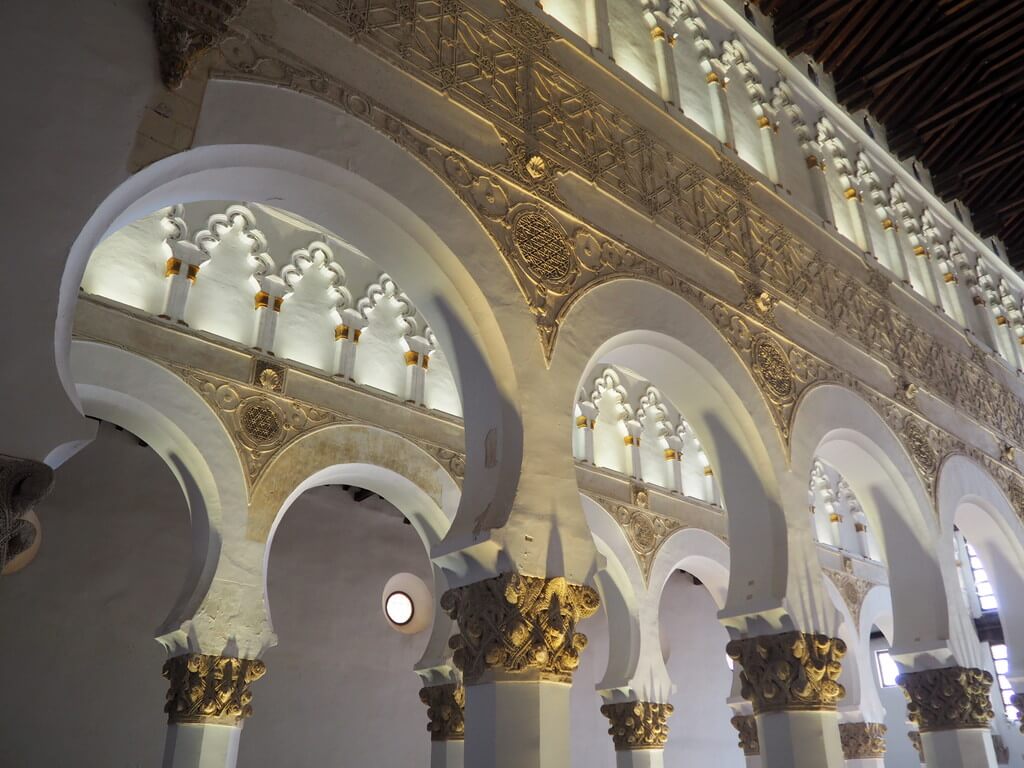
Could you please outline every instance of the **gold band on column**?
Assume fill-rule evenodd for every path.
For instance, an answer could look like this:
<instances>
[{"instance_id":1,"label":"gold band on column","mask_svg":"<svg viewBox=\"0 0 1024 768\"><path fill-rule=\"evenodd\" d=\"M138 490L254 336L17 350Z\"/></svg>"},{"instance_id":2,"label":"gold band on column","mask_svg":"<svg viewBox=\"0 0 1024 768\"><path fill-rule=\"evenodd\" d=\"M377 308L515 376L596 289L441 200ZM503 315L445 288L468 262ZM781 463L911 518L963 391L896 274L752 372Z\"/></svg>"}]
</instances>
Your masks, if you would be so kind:
<instances>
[{"instance_id":1,"label":"gold band on column","mask_svg":"<svg viewBox=\"0 0 1024 768\"><path fill-rule=\"evenodd\" d=\"M170 724L187 723L238 725L252 714L252 702L251 684L265 675L267 666L261 660L199 654L188 654L167 659L161 673L170 682L165 709Z\"/></svg>"},{"instance_id":2,"label":"gold band on column","mask_svg":"<svg viewBox=\"0 0 1024 768\"><path fill-rule=\"evenodd\" d=\"M736 715L731 718L730 722L737 731L739 740L738 745L742 750L745 756L760 756L759 738L755 715Z\"/></svg>"},{"instance_id":3,"label":"gold band on column","mask_svg":"<svg viewBox=\"0 0 1024 768\"><path fill-rule=\"evenodd\" d=\"M586 636L576 631L576 623L595 614L600 603L597 592L591 587L569 583L564 577L543 578L504 573L496 577L449 590L441 598L441 608L458 623L459 631L449 642L454 651L454 664L463 672L464 685L476 684L487 672L524 673L533 670L541 680L571 682L572 673L579 666L579 655L586 645Z\"/></svg>"},{"instance_id":4,"label":"gold band on column","mask_svg":"<svg viewBox=\"0 0 1024 768\"><path fill-rule=\"evenodd\" d=\"M731 640L727 646L727 654L742 665L741 678L741 694L752 703L755 714L783 711L810 711L835 710L837 703L845 694L845 688L837 682L841 672L841 660L846 651L846 645L841 639L815 634L792 631L773 635L766 635Z\"/></svg>"},{"instance_id":5,"label":"gold band on column","mask_svg":"<svg viewBox=\"0 0 1024 768\"><path fill-rule=\"evenodd\" d=\"M917 725L921 733L936 731L972 728L987 728L994 714L989 695L993 679L990 673L982 669L961 667L946 667L901 674L896 680L905 692L909 720Z\"/></svg>"},{"instance_id":6,"label":"gold band on column","mask_svg":"<svg viewBox=\"0 0 1024 768\"><path fill-rule=\"evenodd\" d=\"M885 735L888 727L880 723L857 722L853 723L840 723L839 728L843 752L845 760L884 758L886 750Z\"/></svg>"},{"instance_id":7,"label":"gold band on column","mask_svg":"<svg viewBox=\"0 0 1024 768\"><path fill-rule=\"evenodd\" d=\"M671 704L639 701L629 701L601 705L600 711L610 722L611 726L608 731L613 739L615 751L653 749L663 749L667 741L669 729L666 723L674 708Z\"/></svg>"},{"instance_id":8,"label":"gold band on column","mask_svg":"<svg viewBox=\"0 0 1024 768\"><path fill-rule=\"evenodd\" d=\"M461 685L452 683L422 688L419 692L420 699L427 707L428 721L427 730L431 733L431 741L460 741L465 739L464 711L465 703L465 691Z\"/></svg>"}]
</instances>

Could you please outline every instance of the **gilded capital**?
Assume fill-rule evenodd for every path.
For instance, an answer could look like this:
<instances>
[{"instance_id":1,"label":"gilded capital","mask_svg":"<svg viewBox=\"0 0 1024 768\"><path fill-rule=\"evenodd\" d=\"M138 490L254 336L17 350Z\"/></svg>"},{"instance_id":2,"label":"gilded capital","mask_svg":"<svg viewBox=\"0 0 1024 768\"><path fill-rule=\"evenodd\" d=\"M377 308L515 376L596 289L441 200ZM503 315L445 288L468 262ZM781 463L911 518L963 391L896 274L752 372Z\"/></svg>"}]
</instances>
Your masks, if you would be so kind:
<instances>
[{"instance_id":1,"label":"gilded capital","mask_svg":"<svg viewBox=\"0 0 1024 768\"><path fill-rule=\"evenodd\" d=\"M920 732L973 728L988 728L994 713L988 693L994 678L990 673L982 669L959 667L945 667L901 674L898 679L908 701L908 720L917 724Z\"/></svg>"},{"instance_id":2,"label":"gilded capital","mask_svg":"<svg viewBox=\"0 0 1024 768\"><path fill-rule=\"evenodd\" d=\"M729 720L733 726L737 731L739 740L737 745L742 749L745 756L756 756L760 755L760 747L756 719L754 715L736 715Z\"/></svg>"},{"instance_id":3,"label":"gilded capital","mask_svg":"<svg viewBox=\"0 0 1024 768\"><path fill-rule=\"evenodd\" d=\"M199 654L188 654L168 659L164 664L162 674L170 682L165 709L169 723L206 723L226 725L239 725L252 714L252 702L251 684L266 674L266 665L262 660Z\"/></svg>"},{"instance_id":4,"label":"gilded capital","mask_svg":"<svg viewBox=\"0 0 1024 768\"><path fill-rule=\"evenodd\" d=\"M454 649L454 663L462 671L465 684L476 684L489 670L511 673L537 672L542 680L570 682L587 641L586 636L575 630L578 622L595 614L599 605L598 592L587 586L572 584L562 577L548 579L504 573L495 577L447 591L441 598L441 608L458 623L459 633L450 639L450 647Z\"/></svg>"},{"instance_id":5,"label":"gilded capital","mask_svg":"<svg viewBox=\"0 0 1024 768\"><path fill-rule=\"evenodd\" d=\"M727 646L727 654L741 665L741 694L752 702L755 714L780 711L835 710L838 701L845 695L845 688L838 683L841 670L841 660L846 651L846 645L841 639L815 634L792 631L779 634L758 636L733 640Z\"/></svg>"},{"instance_id":6,"label":"gilded capital","mask_svg":"<svg viewBox=\"0 0 1024 768\"><path fill-rule=\"evenodd\" d=\"M674 708L671 704L636 701L603 704L599 710L611 723L608 733L612 736L615 750L663 749L667 741L669 729L666 723Z\"/></svg>"},{"instance_id":7,"label":"gilded capital","mask_svg":"<svg viewBox=\"0 0 1024 768\"><path fill-rule=\"evenodd\" d=\"M887 727L880 723L857 722L853 723L840 723L839 728L843 752L845 760L884 758L886 750L885 737Z\"/></svg>"},{"instance_id":8,"label":"gilded capital","mask_svg":"<svg viewBox=\"0 0 1024 768\"><path fill-rule=\"evenodd\" d=\"M419 691L420 700L427 706L428 721L427 730L431 733L431 741L449 741L464 740L465 736L464 716L465 700L465 689L460 685L452 683L425 687Z\"/></svg>"}]
</instances>

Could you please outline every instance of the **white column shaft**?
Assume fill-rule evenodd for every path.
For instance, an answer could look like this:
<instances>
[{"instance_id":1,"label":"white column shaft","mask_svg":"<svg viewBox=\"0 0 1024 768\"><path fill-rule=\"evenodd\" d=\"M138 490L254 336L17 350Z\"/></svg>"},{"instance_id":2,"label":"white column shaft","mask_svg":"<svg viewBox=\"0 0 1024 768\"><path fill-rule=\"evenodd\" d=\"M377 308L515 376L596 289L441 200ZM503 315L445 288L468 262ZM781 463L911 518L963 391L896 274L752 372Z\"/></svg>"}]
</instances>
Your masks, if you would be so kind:
<instances>
[{"instance_id":1,"label":"white column shaft","mask_svg":"<svg viewBox=\"0 0 1024 768\"><path fill-rule=\"evenodd\" d=\"M464 768L464 742L460 740L431 741L431 751L430 768Z\"/></svg>"},{"instance_id":2,"label":"white column shaft","mask_svg":"<svg viewBox=\"0 0 1024 768\"><path fill-rule=\"evenodd\" d=\"M233 768L236 764L240 737L242 728L238 726L210 724L168 724L162 768Z\"/></svg>"},{"instance_id":3,"label":"white column shaft","mask_svg":"<svg viewBox=\"0 0 1024 768\"><path fill-rule=\"evenodd\" d=\"M565 768L570 765L570 683L524 681L502 681L471 685L466 687L466 723L465 768Z\"/></svg>"},{"instance_id":4,"label":"white column shaft","mask_svg":"<svg viewBox=\"0 0 1024 768\"><path fill-rule=\"evenodd\" d=\"M931 768L994 768L997 764L990 729L961 729L925 732L921 735L926 767Z\"/></svg>"},{"instance_id":5,"label":"white column shaft","mask_svg":"<svg viewBox=\"0 0 1024 768\"><path fill-rule=\"evenodd\" d=\"M640 749L638 750L622 750L616 751L616 768L664 768L664 751L661 749Z\"/></svg>"},{"instance_id":6,"label":"white column shaft","mask_svg":"<svg viewBox=\"0 0 1024 768\"><path fill-rule=\"evenodd\" d=\"M757 720L761 757L764 768L843 768L845 762L838 727L838 716L836 712L823 711L769 713L758 715Z\"/></svg>"}]
</instances>

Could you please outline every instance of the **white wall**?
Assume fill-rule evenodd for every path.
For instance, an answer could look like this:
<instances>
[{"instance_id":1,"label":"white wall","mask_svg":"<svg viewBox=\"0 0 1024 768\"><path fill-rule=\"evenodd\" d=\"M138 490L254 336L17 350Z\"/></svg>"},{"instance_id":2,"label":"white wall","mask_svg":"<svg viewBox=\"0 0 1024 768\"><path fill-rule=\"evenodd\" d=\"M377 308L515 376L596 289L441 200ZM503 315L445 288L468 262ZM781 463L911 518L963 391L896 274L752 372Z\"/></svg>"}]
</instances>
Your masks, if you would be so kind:
<instances>
[{"instance_id":1,"label":"white wall","mask_svg":"<svg viewBox=\"0 0 1024 768\"><path fill-rule=\"evenodd\" d=\"M185 575L189 546L188 515L181 492L171 474L151 450L139 446L132 436L104 425L97 440L59 469L54 494L38 508L45 536L37 559L21 572L4 579L0 594L0 646L3 650L4 695L0 699L5 765L29 768L68 766L123 768L160 765L166 720L162 711L167 685L159 673L165 656L152 635L174 601ZM244 726L239 766L314 768L332 765L427 766L429 751L426 710L418 698L419 682L412 669L426 643L426 635L404 636L388 628L379 606L385 580L400 569L428 578L427 561L415 532L388 506L370 501L360 505L338 487L325 487L308 492L296 502L280 525L270 559L270 597L280 645L267 653L268 675L254 685L254 715Z\"/></svg>"},{"instance_id":2,"label":"white wall","mask_svg":"<svg viewBox=\"0 0 1024 768\"><path fill-rule=\"evenodd\" d=\"M717 619L717 608L707 588L693 583L690 576L677 572L670 577L663 594L660 611L663 649L669 674L675 690L669 700L676 709L669 722L670 732L665 755L666 766L682 768L713 766L717 768L744 768L744 759L735 730L730 723L732 713L726 702L732 685L732 673L728 666L725 650L729 635Z\"/></svg>"},{"instance_id":3,"label":"white wall","mask_svg":"<svg viewBox=\"0 0 1024 768\"><path fill-rule=\"evenodd\" d=\"M59 284L70 246L101 201L128 175L128 158L146 102L158 84L157 57L146 0L91 0L87 2L40 2L36 0L8 0L0 4L0 34L5 64L0 75L5 101L5 118L0 125L4 179L0 196L0 218L5 230L5 282L18 288L10 292L0 311L2 322L20 329L5 338L5 361L0 370L4 430L0 434L0 452L41 459L58 443L77 437L85 426L65 395L54 366L53 334Z\"/></svg>"}]
</instances>

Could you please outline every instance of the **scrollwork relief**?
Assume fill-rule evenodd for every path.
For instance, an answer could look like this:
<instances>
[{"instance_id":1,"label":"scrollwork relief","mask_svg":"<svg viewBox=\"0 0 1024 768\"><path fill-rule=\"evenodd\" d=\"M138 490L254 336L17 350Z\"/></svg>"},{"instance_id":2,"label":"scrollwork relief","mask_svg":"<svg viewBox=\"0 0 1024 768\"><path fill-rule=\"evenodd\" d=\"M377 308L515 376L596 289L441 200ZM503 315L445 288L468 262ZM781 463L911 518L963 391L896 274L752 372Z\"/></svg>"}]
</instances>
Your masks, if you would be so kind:
<instances>
[{"instance_id":1,"label":"scrollwork relief","mask_svg":"<svg viewBox=\"0 0 1024 768\"><path fill-rule=\"evenodd\" d=\"M846 644L840 639L821 635L792 631L778 634L758 636L732 640L727 646L726 653L743 667L740 675L742 695L752 703L755 714L783 711L809 711L834 710L845 694L845 689L838 681L841 671L841 661L846 651Z\"/></svg>"},{"instance_id":2,"label":"scrollwork relief","mask_svg":"<svg viewBox=\"0 0 1024 768\"><path fill-rule=\"evenodd\" d=\"M908 719L917 725L921 733L944 730L971 728L987 728L994 715L989 693L993 680L991 673L981 669L960 667L945 667L901 674L897 681L903 689L907 700Z\"/></svg>"},{"instance_id":3,"label":"scrollwork relief","mask_svg":"<svg viewBox=\"0 0 1024 768\"><path fill-rule=\"evenodd\" d=\"M573 584L561 577L547 579L504 572L496 577L449 590L441 597L441 608L458 623L459 632L450 640L454 664L462 671L464 681L468 686L478 682L488 674L509 674L536 673L540 679L569 682L579 663L580 654L587 644L586 636L576 630L577 623L595 614L600 604L597 592L589 586Z\"/></svg>"},{"instance_id":4,"label":"scrollwork relief","mask_svg":"<svg viewBox=\"0 0 1024 768\"><path fill-rule=\"evenodd\" d=\"M669 729L667 722L674 709L672 704L639 701L629 701L604 704L599 710L611 722L608 732L612 737L615 751L654 749L663 749L668 739Z\"/></svg>"},{"instance_id":5,"label":"scrollwork relief","mask_svg":"<svg viewBox=\"0 0 1024 768\"><path fill-rule=\"evenodd\" d=\"M165 707L169 723L207 723L223 725L239 725L252 714L252 699L251 684L266 675L266 664L261 660L199 654L189 654L171 658L164 663L162 674L170 683Z\"/></svg>"}]
</instances>

